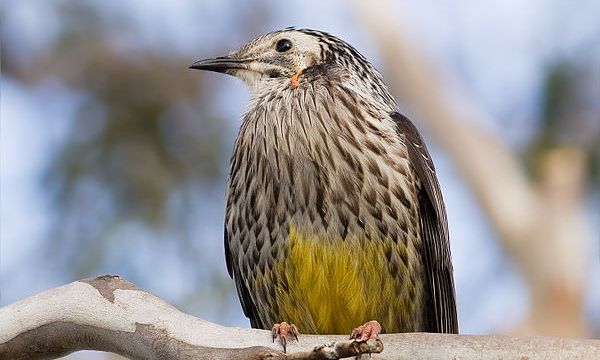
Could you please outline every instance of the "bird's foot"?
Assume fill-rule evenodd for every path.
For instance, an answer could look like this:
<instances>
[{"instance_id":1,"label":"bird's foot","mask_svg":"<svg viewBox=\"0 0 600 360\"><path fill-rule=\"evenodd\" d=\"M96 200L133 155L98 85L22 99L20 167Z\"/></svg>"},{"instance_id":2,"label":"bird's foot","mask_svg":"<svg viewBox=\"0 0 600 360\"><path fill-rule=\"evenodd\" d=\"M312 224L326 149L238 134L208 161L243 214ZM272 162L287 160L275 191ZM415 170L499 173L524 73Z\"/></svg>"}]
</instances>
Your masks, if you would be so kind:
<instances>
[{"instance_id":1,"label":"bird's foot","mask_svg":"<svg viewBox=\"0 0 600 360\"><path fill-rule=\"evenodd\" d=\"M298 342L298 333L299 335L298 328L293 324L289 324L286 322L282 322L273 325L272 330L272 337L273 343L277 337L279 338L283 347L284 354L286 352L287 344L287 340L288 342L287 336L291 334Z\"/></svg>"},{"instance_id":2,"label":"bird's foot","mask_svg":"<svg viewBox=\"0 0 600 360\"><path fill-rule=\"evenodd\" d=\"M382 330L382 328L378 321L372 320L365 323L365 324L354 329L353 330L350 336L350 339L357 339L362 341L372 339L377 339Z\"/></svg>"}]
</instances>

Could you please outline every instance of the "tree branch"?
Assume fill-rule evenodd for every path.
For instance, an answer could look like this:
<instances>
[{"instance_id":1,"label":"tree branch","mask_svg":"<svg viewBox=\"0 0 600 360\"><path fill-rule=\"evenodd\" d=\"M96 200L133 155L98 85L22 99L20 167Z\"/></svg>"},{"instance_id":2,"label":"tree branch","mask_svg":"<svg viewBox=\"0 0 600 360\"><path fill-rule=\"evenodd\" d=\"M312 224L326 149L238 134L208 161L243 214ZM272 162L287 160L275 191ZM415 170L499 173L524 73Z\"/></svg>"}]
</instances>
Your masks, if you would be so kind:
<instances>
[{"instance_id":1,"label":"tree branch","mask_svg":"<svg viewBox=\"0 0 600 360\"><path fill-rule=\"evenodd\" d=\"M417 333L405 334L383 334L381 340L349 341L345 335L301 335L299 342L288 343L288 354L281 353L279 344L271 342L271 331L225 327L205 321L183 313L159 298L116 276L102 276L96 278L77 281L30 297L0 309L0 359L29 359L56 358L78 350L90 349L112 352L135 359L338 359L372 352L374 359L420 358L427 359L477 359L483 353L492 358L547 358L559 355L566 358L589 357L600 352L600 340L572 340L544 337L518 338L514 337L449 335ZM386 345L385 351L378 355L383 349L383 341Z\"/></svg>"}]
</instances>

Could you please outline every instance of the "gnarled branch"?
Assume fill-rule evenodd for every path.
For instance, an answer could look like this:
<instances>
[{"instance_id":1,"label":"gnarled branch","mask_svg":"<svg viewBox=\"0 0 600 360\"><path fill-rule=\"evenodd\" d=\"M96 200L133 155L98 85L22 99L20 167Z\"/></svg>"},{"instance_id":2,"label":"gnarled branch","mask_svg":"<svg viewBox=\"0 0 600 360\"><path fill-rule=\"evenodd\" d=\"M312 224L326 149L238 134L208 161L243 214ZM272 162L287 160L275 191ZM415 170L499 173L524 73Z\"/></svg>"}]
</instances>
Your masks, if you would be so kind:
<instances>
[{"instance_id":1,"label":"gnarled branch","mask_svg":"<svg viewBox=\"0 0 600 360\"><path fill-rule=\"evenodd\" d=\"M34 359L59 357L75 351L89 349L112 352L135 359L339 359L372 352L374 359L420 358L427 359L474 359L483 357L500 358L582 358L596 356L600 351L600 340L572 340L544 337L521 338L500 336L473 336L415 333L381 335L381 340L349 341L345 335L301 335L299 342L289 342L287 355L281 352L279 344L271 342L271 333L265 330L247 329L220 326L183 313L159 298L116 276L102 276L96 278L77 281L30 297L0 309L0 359ZM383 342L387 348L383 353Z\"/></svg>"}]
</instances>

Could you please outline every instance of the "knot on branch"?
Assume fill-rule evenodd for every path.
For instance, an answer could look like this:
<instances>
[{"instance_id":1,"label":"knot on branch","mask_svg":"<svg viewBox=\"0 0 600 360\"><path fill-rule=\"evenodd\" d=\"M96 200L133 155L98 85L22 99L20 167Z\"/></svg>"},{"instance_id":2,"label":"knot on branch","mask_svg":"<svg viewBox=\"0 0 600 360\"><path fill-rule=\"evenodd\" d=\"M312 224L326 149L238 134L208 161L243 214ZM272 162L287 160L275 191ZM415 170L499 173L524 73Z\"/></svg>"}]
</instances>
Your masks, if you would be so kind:
<instances>
[{"instance_id":1,"label":"knot on branch","mask_svg":"<svg viewBox=\"0 0 600 360\"><path fill-rule=\"evenodd\" d=\"M103 275L93 278L88 278L79 281L90 285L96 289L101 295L112 303L114 303L114 291L118 289L125 290L139 290L135 285L117 275Z\"/></svg>"}]
</instances>

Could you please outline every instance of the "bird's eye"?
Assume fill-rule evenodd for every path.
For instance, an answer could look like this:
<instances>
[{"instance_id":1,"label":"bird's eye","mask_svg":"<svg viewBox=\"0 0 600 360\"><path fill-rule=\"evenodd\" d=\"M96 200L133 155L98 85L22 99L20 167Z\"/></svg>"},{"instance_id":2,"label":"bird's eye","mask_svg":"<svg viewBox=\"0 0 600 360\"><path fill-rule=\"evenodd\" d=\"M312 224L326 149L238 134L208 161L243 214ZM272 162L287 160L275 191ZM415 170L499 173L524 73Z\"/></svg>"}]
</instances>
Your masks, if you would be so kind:
<instances>
[{"instance_id":1,"label":"bird's eye","mask_svg":"<svg viewBox=\"0 0 600 360\"><path fill-rule=\"evenodd\" d=\"M285 52L292 48L292 43L290 40L286 39L280 39L276 44L276 51L279 52Z\"/></svg>"}]
</instances>

